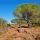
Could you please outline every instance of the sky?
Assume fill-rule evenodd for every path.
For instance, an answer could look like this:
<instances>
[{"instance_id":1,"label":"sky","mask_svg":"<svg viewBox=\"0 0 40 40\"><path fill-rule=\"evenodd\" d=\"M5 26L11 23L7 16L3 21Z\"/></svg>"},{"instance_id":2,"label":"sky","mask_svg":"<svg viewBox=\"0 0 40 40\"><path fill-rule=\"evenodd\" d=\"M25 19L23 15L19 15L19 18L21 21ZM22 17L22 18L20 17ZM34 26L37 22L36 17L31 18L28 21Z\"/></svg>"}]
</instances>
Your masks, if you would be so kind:
<instances>
[{"instance_id":1,"label":"sky","mask_svg":"<svg viewBox=\"0 0 40 40\"><path fill-rule=\"evenodd\" d=\"M15 18L13 14L14 10L15 10L17 5L27 3L28 4L29 3L36 4L40 5L40 0L0 0L0 18L3 18L9 22L11 21L11 19Z\"/></svg>"}]
</instances>

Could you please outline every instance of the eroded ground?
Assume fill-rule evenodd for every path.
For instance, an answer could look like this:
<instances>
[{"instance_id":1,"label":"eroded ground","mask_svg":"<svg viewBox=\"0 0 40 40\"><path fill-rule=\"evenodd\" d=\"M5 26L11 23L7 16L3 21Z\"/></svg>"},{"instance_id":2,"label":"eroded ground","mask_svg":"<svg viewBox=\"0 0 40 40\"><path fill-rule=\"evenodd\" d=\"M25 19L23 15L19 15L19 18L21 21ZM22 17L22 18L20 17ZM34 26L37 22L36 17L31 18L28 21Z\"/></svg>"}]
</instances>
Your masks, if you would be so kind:
<instances>
[{"instance_id":1,"label":"eroded ground","mask_svg":"<svg viewBox=\"0 0 40 40\"><path fill-rule=\"evenodd\" d=\"M35 29L36 28L22 28L23 31L20 32L20 28L13 28L7 27L9 28L0 29L0 40L40 40L40 27Z\"/></svg>"}]
</instances>

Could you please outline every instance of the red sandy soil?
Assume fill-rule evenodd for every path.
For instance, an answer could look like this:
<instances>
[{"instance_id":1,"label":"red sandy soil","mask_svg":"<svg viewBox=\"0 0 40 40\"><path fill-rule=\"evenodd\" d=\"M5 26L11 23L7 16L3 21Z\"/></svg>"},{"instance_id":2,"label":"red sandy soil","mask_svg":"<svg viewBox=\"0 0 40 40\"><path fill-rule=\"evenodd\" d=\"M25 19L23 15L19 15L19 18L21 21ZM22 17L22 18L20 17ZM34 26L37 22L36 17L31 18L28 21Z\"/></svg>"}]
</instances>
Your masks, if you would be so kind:
<instances>
[{"instance_id":1,"label":"red sandy soil","mask_svg":"<svg viewBox=\"0 0 40 40\"><path fill-rule=\"evenodd\" d=\"M40 27L35 29L36 28L21 28L24 30L20 32L20 28L15 29L17 28L13 28L7 27L9 28L1 29L0 30L0 40L40 40ZM18 30L19 30L19 31L18 32Z\"/></svg>"}]
</instances>

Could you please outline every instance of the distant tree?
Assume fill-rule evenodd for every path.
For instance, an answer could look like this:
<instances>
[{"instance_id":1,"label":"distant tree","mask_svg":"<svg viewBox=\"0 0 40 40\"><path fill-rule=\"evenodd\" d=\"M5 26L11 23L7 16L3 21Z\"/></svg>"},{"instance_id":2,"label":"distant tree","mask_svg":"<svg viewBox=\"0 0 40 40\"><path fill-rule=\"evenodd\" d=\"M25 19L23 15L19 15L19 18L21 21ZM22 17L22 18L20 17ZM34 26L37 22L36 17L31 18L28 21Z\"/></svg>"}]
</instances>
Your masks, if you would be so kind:
<instances>
[{"instance_id":1,"label":"distant tree","mask_svg":"<svg viewBox=\"0 0 40 40\"><path fill-rule=\"evenodd\" d=\"M0 19L0 28L3 28L7 26L7 21L5 19L1 18Z\"/></svg>"}]
</instances>

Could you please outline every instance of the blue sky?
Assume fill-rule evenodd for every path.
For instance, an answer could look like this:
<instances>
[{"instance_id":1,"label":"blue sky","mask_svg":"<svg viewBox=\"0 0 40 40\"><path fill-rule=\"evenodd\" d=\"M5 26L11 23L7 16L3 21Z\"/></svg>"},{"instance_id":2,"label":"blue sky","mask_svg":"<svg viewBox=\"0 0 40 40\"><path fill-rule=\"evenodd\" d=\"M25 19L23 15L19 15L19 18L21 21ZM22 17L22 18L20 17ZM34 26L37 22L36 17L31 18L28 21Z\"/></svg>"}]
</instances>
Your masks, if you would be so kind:
<instances>
[{"instance_id":1,"label":"blue sky","mask_svg":"<svg viewBox=\"0 0 40 40\"><path fill-rule=\"evenodd\" d=\"M40 5L40 0L0 0L0 18L4 18L6 20L10 22L11 19L14 18L15 18L12 14L12 13L15 9L18 4L29 3L37 4Z\"/></svg>"}]
</instances>

